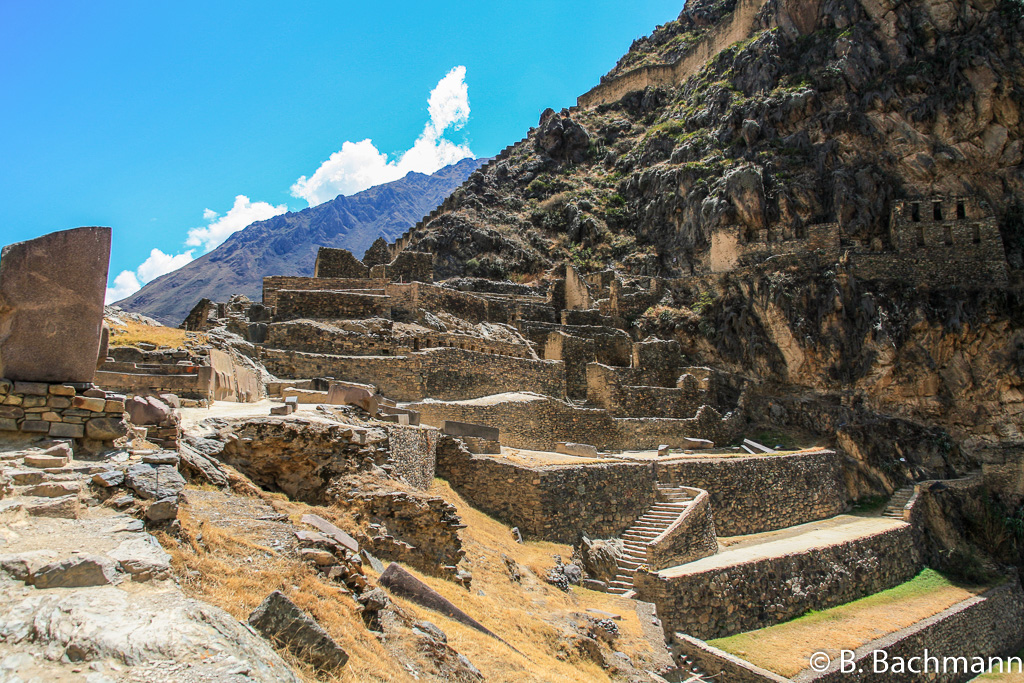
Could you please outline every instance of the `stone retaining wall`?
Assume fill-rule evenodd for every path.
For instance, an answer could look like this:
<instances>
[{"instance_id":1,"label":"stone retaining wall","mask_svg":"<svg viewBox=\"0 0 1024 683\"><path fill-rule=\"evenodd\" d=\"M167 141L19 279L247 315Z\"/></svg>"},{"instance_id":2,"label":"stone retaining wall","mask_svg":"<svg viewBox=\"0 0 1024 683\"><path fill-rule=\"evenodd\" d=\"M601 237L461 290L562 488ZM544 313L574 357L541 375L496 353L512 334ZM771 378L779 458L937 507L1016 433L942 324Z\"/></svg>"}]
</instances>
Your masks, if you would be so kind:
<instances>
[{"instance_id":1,"label":"stone retaining wall","mask_svg":"<svg viewBox=\"0 0 1024 683\"><path fill-rule=\"evenodd\" d=\"M389 424L384 426L389 436L390 463L398 474L402 476L409 484L419 489L424 490L430 487L435 475L437 444L440 434L436 429Z\"/></svg>"},{"instance_id":2,"label":"stone retaining wall","mask_svg":"<svg viewBox=\"0 0 1024 683\"><path fill-rule=\"evenodd\" d=\"M730 443L738 433L737 417L729 416L723 418L715 409L704 407L691 419L638 418L614 418L604 409L578 408L563 401L545 397L510 398L502 401L496 397L494 403L482 404L436 400L419 403L410 407L421 412L423 423L439 426L446 420L475 423L501 429L501 443L506 446L548 451L554 451L558 442L586 443L607 451L655 449L664 444L674 447L684 447L687 438L706 438L721 443Z\"/></svg>"},{"instance_id":3,"label":"stone retaining wall","mask_svg":"<svg viewBox=\"0 0 1024 683\"><path fill-rule=\"evenodd\" d=\"M840 457L833 451L822 450L784 455L689 459L658 463L658 475L661 482L704 489L710 493L716 528L721 536L741 535L773 530L831 517L844 511L847 505Z\"/></svg>"},{"instance_id":4,"label":"stone retaining wall","mask_svg":"<svg viewBox=\"0 0 1024 683\"><path fill-rule=\"evenodd\" d=\"M271 373L282 378L332 377L336 379L375 385L384 396L401 401L419 401L429 396L449 400L471 399L513 390L531 391L560 397L565 395L563 364L557 361L545 361L485 354L454 348L438 348L403 356L345 356L323 355L273 349L259 349L260 359Z\"/></svg>"},{"instance_id":5,"label":"stone retaining wall","mask_svg":"<svg viewBox=\"0 0 1024 683\"><path fill-rule=\"evenodd\" d=\"M53 438L89 439L98 442L109 443L126 433L123 418L125 396L96 390L91 384L56 384L28 382L11 382L0 378L0 432L19 432L26 435L47 436Z\"/></svg>"},{"instance_id":6,"label":"stone retaining wall","mask_svg":"<svg viewBox=\"0 0 1024 683\"><path fill-rule=\"evenodd\" d=\"M282 290L277 293L277 304L275 321L286 321L301 318L326 319L355 319L376 317L391 318L391 300L386 296L348 291L313 290Z\"/></svg>"},{"instance_id":7,"label":"stone retaining wall","mask_svg":"<svg viewBox=\"0 0 1024 683\"><path fill-rule=\"evenodd\" d=\"M1017 654L1024 645L1024 594L1019 583L1015 580L1011 583L990 590L980 596L973 597L918 623L860 647L855 652L855 673L842 673L837 662L828 672L816 673L806 670L792 679L799 683L820 682L825 683L840 682L903 683L909 680L926 680L947 683L959 683L971 680L978 675L977 671L971 672L966 665L974 663L973 658L1003 657ZM874 651L885 651L890 670L895 664L896 657L908 661L913 657L923 657L926 651L937 660L928 662L930 673L916 675L908 671L894 672L875 665ZM946 657L967 659L948 664L945 674L942 669ZM912 665L920 671L926 665L921 659ZM1014 673L1021 673L1014 667Z\"/></svg>"},{"instance_id":8,"label":"stone retaining wall","mask_svg":"<svg viewBox=\"0 0 1024 683\"><path fill-rule=\"evenodd\" d=\"M383 279L316 278L293 276L269 276L263 278L263 289L262 302L265 306L272 307L277 305L278 293L283 290L363 290L383 294L387 281Z\"/></svg>"},{"instance_id":9,"label":"stone retaining wall","mask_svg":"<svg viewBox=\"0 0 1024 683\"><path fill-rule=\"evenodd\" d=\"M710 497L707 491L688 487L684 487L690 495L694 496L693 501L680 518L661 534L647 545L646 557L648 566L655 571L689 562L718 553L718 543Z\"/></svg>"},{"instance_id":10,"label":"stone retaining wall","mask_svg":"<svg viewBox=\"0 0 1024 683\"><path fill-rule=\"evenodd\" d=\"M701 640L685 634L675 633L673 640L672 649L674 657L678 659L682 656L688 657L704 671L724 682L733 683L790 683L788 679L754 665L724 651L717 649Z\"/></svg>"},{"instance_id":11,"label":"stone retaining wall","mask_svg":"<svg viewBox=\"0 0 1024 683\"><path fill-rule=\"evenodd\" d=\"M633 578L638 600L655 603L666 633L682 632L705 640L732 635L773 625L801 615L812 609L819 610L840 605L895 586L913 578L923 567L914 539L912 526L908 525L850 541L811 549L804 553L761 559L737 565L668 577L639 570Z\"/></svg>"},{"instance_id":12,"label":"stone retaining wall","mask_svg":"<svg viewBox=\"0 0 1024 683\"><path fill-rule=\"evenodd\" d=\"M581 534L596 538L611 538L623 533L655 501L655 481L653 465L641 463L616 463L591 465L585 468L571 465L533 468L507 463L495 458L472 455L457 439L443 436L438 448L437 475L448 480L456 491L475 507L507 524L518 527L525 537L564 543L575 543Z\"/></svg>"}]
</instances>

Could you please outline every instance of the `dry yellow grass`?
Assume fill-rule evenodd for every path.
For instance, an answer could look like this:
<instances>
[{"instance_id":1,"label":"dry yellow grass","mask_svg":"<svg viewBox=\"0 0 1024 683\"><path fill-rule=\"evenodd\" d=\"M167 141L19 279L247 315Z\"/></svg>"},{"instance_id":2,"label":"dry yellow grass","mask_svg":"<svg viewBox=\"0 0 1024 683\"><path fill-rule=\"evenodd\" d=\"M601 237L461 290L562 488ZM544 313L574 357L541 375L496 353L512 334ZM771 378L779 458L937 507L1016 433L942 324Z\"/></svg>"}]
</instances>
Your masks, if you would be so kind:
<instances>
[{"instance_id":1,"label":"dry yellow grass","mask_svg":"<svg viewBox=\"0 0 1024 683\"><path fill-rule=\"evenodd\" d=\"M300 607L312 615L350 655L351 659L339 677L318 677L311 667L287 653L281 654L306 681L334 681L347 683L407 681L411 679L385 647L365 629L352 599L341 592L338 585L321 577L305 565L251 541L243 534L227 530L192 516L186 506L179 515L187 542L178 545L164 537L161 541L172 557L173 566L187 593L224 609L237 619L245 621L256 606L272 591L281 590ZM202 547L195 539L202 532Z\"/></svg>"},{"instance_id":2,"label":"dry yellow grass","mask_svg":"<svg viewBox=\"0 0 1024 683\"><path fill-rule=\"evenodd\" d=\"M869 642L934 615L966 599L984 592L988 588L957 586L933 570L927 569L912 580L893 588L835 608L813 613L782 624L709 642L714 646L743 658L752 663L784 676L792 677L808 666L809 658L815 652L824 651L836 657L841 650L853 650Z\"/></svg>"},{"instance_id":3,"label":"dry yellow grass","mask_svg":"<svg viewBox=\"0 0 1024 683\"><path fill-rule=\"evenodd\" d=\"M122 325L111 325L110 344L114 346L132 346L141 342L154 344L158 347L178 348L193 344L200 344L205 343L205 336L200 333L188 333L184 330L160 326L153 326L129 321Z\"/></svg>"},{"instance_id":4,"label":"dry yellow grass","mask_svg":"<svg viewBox=\"0 0 1024 683\"><path fill-rule=\"evenodd\" d=\"M639 666L655 652L644 635L632 602L615 596L574 588L566 594L540 580L558 555L568 562L572 548L552 543L515 543L508 527L469 507L445 482L436 481L430 492L455 504L468 527L462 533L467 556L466 566L474 575L472 590L406 568L518 650L519 654L486 635L408 601L395 598L396 605L415 618L433 622L447 634L449 644L481 670L488 681L543 682L598 682L611 680L606 671L589 660L558 658L565 629L574 620L572 615L594 608L620 615L617 649L627 654ZM349 663L335 681L413 681L398 659L415 660L415 640L390 638L387 645L380 643L364 627L353 600L304 565L248 538L243 528L224 529L185 508L181 518L188 542L178 545L163 538L186 591L221 607L242 621L272 590L281 590L318 620L350 655ZM345 517L338 510L292 503L279 494L260 496L295 521L305 512L314 512L342 523ZM510 581L500 555L506 554L527 570L521 584ZM319 680L305 664L284 654L307 681ZM205 549L194 541L201 530ZM374 582L377 574L367 567L367 576ZM421 680L432 678L420 670Z\"/></svg>"}]
</instances>

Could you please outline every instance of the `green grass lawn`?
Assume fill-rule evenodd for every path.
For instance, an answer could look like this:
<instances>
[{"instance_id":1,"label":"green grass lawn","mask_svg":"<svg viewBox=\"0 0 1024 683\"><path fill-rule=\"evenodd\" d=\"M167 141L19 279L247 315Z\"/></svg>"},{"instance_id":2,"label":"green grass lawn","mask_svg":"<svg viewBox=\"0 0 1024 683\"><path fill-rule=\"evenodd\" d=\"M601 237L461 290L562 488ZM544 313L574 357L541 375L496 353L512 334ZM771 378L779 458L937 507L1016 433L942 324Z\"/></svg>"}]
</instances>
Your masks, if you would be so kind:
<instances>
[{"instance_id":1,"label":"green grass lawn","mask_svg":"<svg viewBox=\"0 0 1024 683\"><path fill-rule=\"evenodd\" d=\"M965 586L957 584L934 570L925 569L913 579L891 589L830 609L812 612L782 624L708 642L713 646L743 658L752 663L785 676L792 677L807 667L810 655L821 650L837 654L841 650L850 650L936 614L962 601L987 590L988 586Z\"/></svg>"},{"instance_id":2,"label":"green grass lawn","mask_svg":"<svg viewBox=\"0 0 1024 683\"><path fill-rule=\"evenodd\" d=\"M974 680L978 681L997 682L995 681L1008 683L1012 681L1017 682L1024 681L1024 672L1018 671L1019 664L1015 661L1011 662L1005 660L1003 673L990 673L980 676ZM1019 652L1014 656L1024 661L1024 648Z\"/></svg>"}]
</instances>

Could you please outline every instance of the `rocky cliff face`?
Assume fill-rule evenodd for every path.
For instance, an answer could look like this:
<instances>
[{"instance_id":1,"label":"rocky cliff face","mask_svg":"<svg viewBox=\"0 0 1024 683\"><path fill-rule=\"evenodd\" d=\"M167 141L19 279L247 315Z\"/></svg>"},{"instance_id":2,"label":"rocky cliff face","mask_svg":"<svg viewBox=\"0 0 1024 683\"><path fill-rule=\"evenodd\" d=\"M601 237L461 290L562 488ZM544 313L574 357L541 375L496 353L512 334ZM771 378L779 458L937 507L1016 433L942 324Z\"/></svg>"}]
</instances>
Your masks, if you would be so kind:
<instances>
[{"instance_id":1,"label":"rocky cliff face","mask_svg":"<svg viewBox=\"0 0 1024 683\"><path fill-rule=\"evenodd\" d=\"M1014 0L816 0L690 2L679 18L637 42L607 77L572 110L546 113L524 143L456 191L449 207L413 236L411 249L435 251L439 273L546 278L550 267L568 261L585 273L611 267L627 275L665 277L664 296L623 315L634 337L678 338L689 361L727 369L752 379L745 412L760 427L800 428L836 441L850 459L847 482L853 498L887 494L913 481L954 477L983 467L986 488L1019 520L1024 488L1019 451L1024 442L1024 299L1020 288L1024 231L1021 106L1024 101L1024 8ZM903 279L873 280L852 268L849 253L887 254L894 250L893 209L899 201L942 196L972 197L996 219L1009 267L1010 287L917 286ZM823 223L836 226L836 252L814 251L746 263L728 273L714 273L712 247L717 232L797 239Z\"/></svg>"},{"instance_id":2,"label":"rocky cliff face","mask_svg":"<svg viewBox=\"0 0 1024 683\"><path fill-rule=\"evenodd\" d=\"M244 294L255 300L260 298L263 277L269 275L312 275L317 249L324 246L348 249L360 257L380 236L392 240L434 208L486 160L467 159L428 176L412 172L401 180L375 187L351 196L342 196L320 205L255 223L233 235L219 247L182 268L150 282L141 291L117 303L126 310L151 316L168 325L177 326L202 297L221 302L233 294Z\"/></svg>"},{"instance_id":3,"label":"rocky cliff face","mask_svg":"<svg viewBox=\"0 0 1024 683\"><path fill-rule=\"evenodd\" d=\"M1020 266L1021 128L1022 23L1020 6L1012 0L923 1L895 3L850 0L803 3L773 1L692 3L678 19L637 44L605 80L635 81L639 88L615 102L556 114L548 111L535 131L508 158L467 182L450 210L438 216L413 244L438 250L442 274L463 274L472 255L477 273L540 272L557 260L570 258L585 266L616 264L635 274L679 276L702 268L715 230L730 225L796 235L808 225L837 222L843 239L857 244L886 243L891 200L940 194L974 196L986 201L1000 220L1013 264ZM679 84L658 83L660 70L636 76L638 67L677 62L691 53L711 56ZM735 43L733 33L715 26L745 28L750 30ZM725 26L738 11L751 16Z\"/></svg>"}]
</instances>

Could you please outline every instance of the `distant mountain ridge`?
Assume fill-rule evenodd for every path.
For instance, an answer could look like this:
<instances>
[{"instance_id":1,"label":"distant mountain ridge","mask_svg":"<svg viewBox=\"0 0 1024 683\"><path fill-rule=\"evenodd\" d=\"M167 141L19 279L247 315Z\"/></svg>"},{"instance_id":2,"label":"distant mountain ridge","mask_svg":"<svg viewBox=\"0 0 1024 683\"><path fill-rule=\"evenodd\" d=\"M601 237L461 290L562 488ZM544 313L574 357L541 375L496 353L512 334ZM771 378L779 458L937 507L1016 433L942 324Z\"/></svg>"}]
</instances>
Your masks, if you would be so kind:
<instances>
[{"instance_id":1,"label":"distant mountain ridge","mask_svg":"<svg viewBox=\"0 0 1024 683\"><path fill-rule=\"evenodd\" d=\"M177 270L153 280L139 291L116 303L126 310L150 316L165 324L177 326L200 299L224 300L232 294L244 294L256 300L261 296L262 278L267 275L312 276L317 249L324 246L348 249L359 258L379 236L391 242L435 208L488 159L465 159L430 175L411 173L399 180L374 187L350 196L340 196L323 204L254 223L235 233L217 248Z\"/></svg>"}]
</instances>

